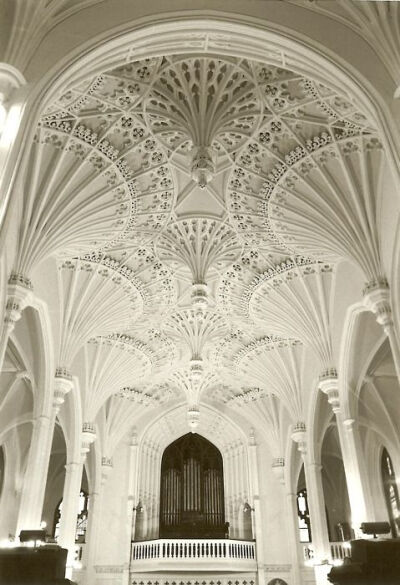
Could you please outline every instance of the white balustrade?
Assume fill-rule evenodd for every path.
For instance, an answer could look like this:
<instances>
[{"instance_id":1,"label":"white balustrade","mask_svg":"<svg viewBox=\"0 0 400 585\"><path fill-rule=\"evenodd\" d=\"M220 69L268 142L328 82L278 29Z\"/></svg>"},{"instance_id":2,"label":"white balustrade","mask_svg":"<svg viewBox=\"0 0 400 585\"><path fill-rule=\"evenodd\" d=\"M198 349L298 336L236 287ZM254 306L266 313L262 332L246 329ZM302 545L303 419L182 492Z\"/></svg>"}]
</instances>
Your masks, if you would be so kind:
<instances>
[{"instance_id":1,"label":"white balustrade","mask_svg":"<svg viewBox=\"0 0 400 585\"><path fill-rule=\"evenodd\" d=\"M330 545L331 552L331 556L333 560L343 560L347 557L351 557L351 546L349 542L331 542Z\"/></svg>"},{"instance_id":2,"label":"white balustrade","mask_svg":"<svg viewBox=\"0 0 400 585\"><path fill-rule=\"evenodd\" d=\"M177 561L181 566L198 565L205 563L213 565L227 563L255 566L255 543L251 541L245 541L225 539L160 539L143 542L136 542L132 544L131 569L135 571L135 565L147 564L152 565L156 562L158 566L165 564L168 565Z\"/></svg>"},{"instance_id":3,"label":"white balustrade","mask_svg":"<svg viewBox=\"0 0 400 585\"><path fill-rule=\"evenodd\" d=\"M349 542L330 542L331 561L342 561L347 557L351 557L351 547ZM312 543L307 543L302 545L303 551L303 558L306 563L309 563L313 561L315 555L313 545Z\"/></svg>"}]
</instances>

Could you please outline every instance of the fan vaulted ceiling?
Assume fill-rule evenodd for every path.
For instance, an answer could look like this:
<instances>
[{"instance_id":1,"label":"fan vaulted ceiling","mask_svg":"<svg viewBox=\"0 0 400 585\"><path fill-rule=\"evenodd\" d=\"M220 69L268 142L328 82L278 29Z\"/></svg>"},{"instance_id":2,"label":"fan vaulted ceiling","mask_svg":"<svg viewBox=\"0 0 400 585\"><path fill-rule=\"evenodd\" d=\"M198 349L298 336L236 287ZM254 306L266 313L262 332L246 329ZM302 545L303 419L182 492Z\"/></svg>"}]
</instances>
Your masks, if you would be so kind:
<instances>
[{"instance_id":1,"label":"fan vaulted ceiling","mask_svg":"<svg viewBox=\"0 0 400 585\"><path fill-rule=\"evenodd\" d=\"M61 314L56 349L60 371L69 371L79 349L86 342L87 395L86 420L93 420L100 407L114 394L145 404L170 400L186 401L190 426L198 425L202 401L249 408L250 417L256 416L273 426L278 397L297 420L302 420L302 388L309 384L306 364L315 359L321 371L334 367L329 308L336 261L345 258L358 264L368 282L382 275L372 215L373 191L382 171L381 145L367 119L350 98L288 70L232 57L182 55L133 61L72 87L47 108L41 117L22 190L26 201L16 271L29 279L38 264L52 255L58 259ZM89 391L97 374L97 396ZM255 412L250 408L259 399L261 404Z\"/></svg>"}]
</instances>

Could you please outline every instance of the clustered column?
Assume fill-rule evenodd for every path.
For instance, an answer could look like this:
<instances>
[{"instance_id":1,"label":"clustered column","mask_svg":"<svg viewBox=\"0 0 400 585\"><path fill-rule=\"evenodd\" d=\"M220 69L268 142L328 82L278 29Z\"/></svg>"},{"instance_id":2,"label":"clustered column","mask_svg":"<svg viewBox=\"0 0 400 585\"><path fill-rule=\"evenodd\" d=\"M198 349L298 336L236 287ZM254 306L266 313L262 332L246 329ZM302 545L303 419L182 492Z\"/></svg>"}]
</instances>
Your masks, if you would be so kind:
<instances>
[{"instance_id":1,"label":"clustered column","mask_svg":"<svg viewBox=\"0 0 400 585\"><path fill-rule=\"evenodd\" d=\"M295 426L292 434L292 438L298 445L298 449L303 459L305 476L307 488L308 501L312 533L315 564L321 564L327 561L330 557L330 550L328 530L327 526L321 473L322 467L319 461L315 461L311 456L307 447L307 438L306 427L303 422L298 422Z\"/></svg>"},{"instance_id":2,"label":"clustered column","mask_svg":"<svg viewBox=\"0 0 400 585\"><path fill-rule=\"evenodd\" d=\"M63 495L63 506L61 515L59 544L68 550L67 567L66 577L71 577L74 559L76 528L77 517L79 510L79 497L81 488L83 469L87 454L89 452L91 443L95 440L96 436L93 429L84 426L82 431L80 451L76 453L72 461L69 461L66 466L66 472Z\"/></svg>"},{"instance_id":3,"label":"clustered column","mask_svg":"<svg viewBox=\"0 0 400 585\"><path fill-rule=\"evenodd\" d=\"M249 476L250 482L250 492L253 498L254 518L253 536L256 540L258 580L259 583L264 583L265 579L264 538L263 540L264 531L262 528L262 521L260 501L259 478L257 456L257 447L253 431L250 437L248 449L249 455L249 466L250 472Z\"/></svg>"},{"instance_id":4,"label":"clustered column","mask_svg":"<svg viewBox=\"0 0 400 585\"><path fill-rule=\"evenodd\" d=\"M19 510L17 529L17 535L23 530L40 528L43 505L50 457L55 425L56 418L60 408L64 401L66 394L72 389L72 380L69 378L56 378L54 382L53 404L50 413L44 413L38 416L34 422L33 429Z\"/></svg>"},{"instance_id":5,"label":"clustered column","mask_svg":"<svg viewBox=\"0 0 400 585\"><path fill-rule=\"evenodd\" d=\"M321 391L325 393L336 417L338 431L350 503L353 529L357 538L361 535L360 526L362 522L374 520L373 513L372 497L369 488L368 476L357 422L354 419L346 418L340 403L339 394L339 381L336 373L328 373L321 376L319 384Z\"/></svg>"}]
</instances>

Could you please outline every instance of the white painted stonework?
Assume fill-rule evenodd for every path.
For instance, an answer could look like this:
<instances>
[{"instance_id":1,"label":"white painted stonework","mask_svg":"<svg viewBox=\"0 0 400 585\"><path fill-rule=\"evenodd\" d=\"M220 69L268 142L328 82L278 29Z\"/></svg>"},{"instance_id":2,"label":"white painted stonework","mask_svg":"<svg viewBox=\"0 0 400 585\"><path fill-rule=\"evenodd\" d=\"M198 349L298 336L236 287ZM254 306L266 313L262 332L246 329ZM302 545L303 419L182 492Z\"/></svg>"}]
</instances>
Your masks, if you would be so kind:
<instances>
[{"instance_id":1,"label":"white painted stonework","mask_svg":"<svg viewBox=\"0 0 400 585\"><path fill-rule=\"evenodd\" d=\"M385 448L400 480L400 308L399 165L400 10L397 2L343 0L217 1L46 0L1 2L6 7L0 50L0 319L0 541L17 542L20 529L38 528L43 520L52 536L60 500L59 542L69 550L67 575L81 585L286 585L327 584L326 571L350 554L339 533L344 523L359 537L361 521L388 521L380 461ZM159 537L162 457L167 446L190 431L200 434L220 450L223 462L225 520L230 523L224 550L211 539L206 547L165 549ZM297 494L306 488L312 542L305 542L299 530ZM85 542L75 542L80 490L90 494Z\"/></svg>"}]
</instances>

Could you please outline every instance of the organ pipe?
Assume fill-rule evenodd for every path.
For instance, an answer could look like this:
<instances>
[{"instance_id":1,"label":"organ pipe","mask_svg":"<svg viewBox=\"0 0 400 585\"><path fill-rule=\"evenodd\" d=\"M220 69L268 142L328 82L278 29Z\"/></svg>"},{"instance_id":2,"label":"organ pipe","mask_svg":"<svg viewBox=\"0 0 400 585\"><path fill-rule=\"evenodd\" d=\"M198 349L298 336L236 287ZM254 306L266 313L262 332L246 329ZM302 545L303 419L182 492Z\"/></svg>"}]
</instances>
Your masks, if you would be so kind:
<instances>
[{"instance_id":1,"label":"organ pipe","mask_svg":"<svg viewBox=\"0 0 400 585\"><path fill-rule=\"evenodd\" d=\"M160 518L160 537L187 537L191 536L224 537L226 532L222 457L218 449L205 439L194 433L190 433L176 441L165 450L162 460L160 481L161 493Z\"/></svg>"}]
</instances>

